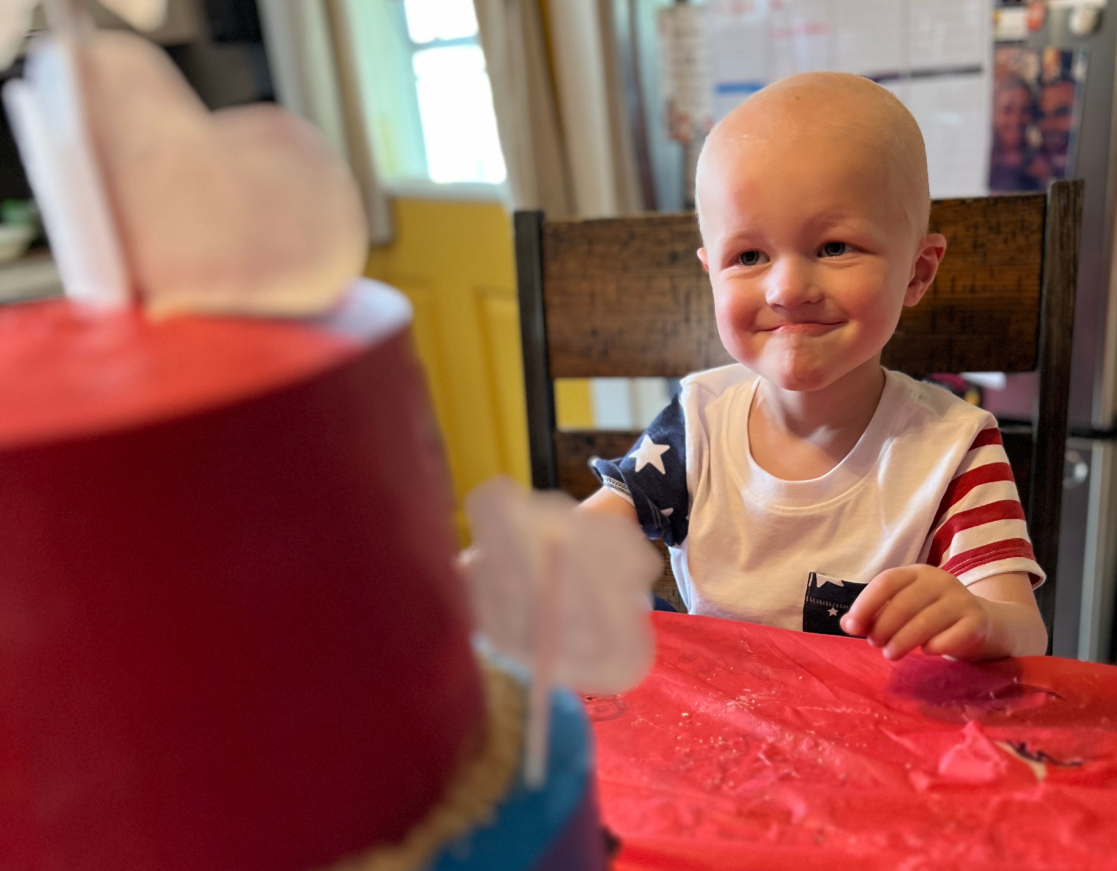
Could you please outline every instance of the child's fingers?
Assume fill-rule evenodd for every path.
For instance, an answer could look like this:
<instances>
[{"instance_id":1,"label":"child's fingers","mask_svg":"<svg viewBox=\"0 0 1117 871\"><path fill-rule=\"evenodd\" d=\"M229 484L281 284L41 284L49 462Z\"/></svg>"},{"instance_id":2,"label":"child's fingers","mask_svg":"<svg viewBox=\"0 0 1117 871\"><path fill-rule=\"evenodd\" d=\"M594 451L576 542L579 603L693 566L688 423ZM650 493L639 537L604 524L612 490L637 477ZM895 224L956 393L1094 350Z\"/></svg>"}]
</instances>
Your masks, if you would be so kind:
<instances>
[{"instance_id":1,"label":"child's fingers","mask_svg":"<svg viewBox=\"0 0 1117 871\"><path fill-rule=\"evenodd\" d=\"M940 598L940 591L931 584L911 583L895 594L876 615L865 634L873 646L884 647L897 632Z\"/></svg>"},{"instance_id":2,"label":"child's fingers","mask_svg":"<svg viewBox=\"0 0 1117 871\"><path fill-rule=\"evenodd\" d=\"M922 646L925 653L929 655L946 656L953 656L959 658L968 658L974 654L981 642L981 636L979 622L967 615L954 624L925 642Z\"/></svg>"},{"instance_id":3,"label":"child's fingers","mask_svg":"<svg viewBox=\"0 0 1117 871\"><path fill-rule=\"evenodd\" d=\"M867 635L877 614L890 599L916 579L916 574L909 566L885 571L875 577L857 597L850 609L840 622L843 630L849 635L860 636Z\"/></svg>"},{"instance_id":4,"label":"child's fingers","mask_svg":"<svg viewBox=\"0 0 1117 871\"><path fill-rule=\"evenodd\" d=\"M939 601L921 611L895 633L884 647L883 652L886 659L897 660L949 629L961 621L962 617L949 601Z\"/></svg>"}]
</instances>

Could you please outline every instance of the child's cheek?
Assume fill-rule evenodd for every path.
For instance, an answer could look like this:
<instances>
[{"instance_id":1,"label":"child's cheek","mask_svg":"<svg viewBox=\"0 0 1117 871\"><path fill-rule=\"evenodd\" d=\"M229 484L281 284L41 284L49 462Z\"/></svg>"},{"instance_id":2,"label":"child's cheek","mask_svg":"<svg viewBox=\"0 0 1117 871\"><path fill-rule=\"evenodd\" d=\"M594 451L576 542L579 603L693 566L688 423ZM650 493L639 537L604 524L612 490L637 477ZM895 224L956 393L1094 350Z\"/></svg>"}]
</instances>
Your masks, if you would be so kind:
<instances>
[{"instance_id":1,"label":"child's cheek","mask_svg":"<svg viewBox=\"0 0 1117 871\"><path fill-rule=\"evenodd\" d=\"M902 310L902 303L898 301L886 290L881 290L875 297L865 310L861 319L864 325L864 331L873 343L882 347L890 340L897 326Z\"/></svg>"},{"instance_id":2,"label":"child's cheek","mask_svg":"<svg viewBox=\"0 0 1117 871\"><path fill-rule=\"evenodd\" d=\"M902 309L902 297L897 295L889 286L889 275L881 274L881 270L867 270L846 288L839 303L846 313L858 326L857 333L864 342L881 347L892 337Z\"/></svg>"},{"instance_id":3,"label":"child's cheek","mask_svg":"<svg viewBox=\"0 0 1117 871\"><path fill-rule=\"evenodd\" d=\"M722 287L719 292L715 292L715 313L718 330L723 346L739 362L746 363L758 352L753 343L757 341L753 334L756 322L757 306L750 299L749 295L739 289Z\"/></svg>"}]
</instances>

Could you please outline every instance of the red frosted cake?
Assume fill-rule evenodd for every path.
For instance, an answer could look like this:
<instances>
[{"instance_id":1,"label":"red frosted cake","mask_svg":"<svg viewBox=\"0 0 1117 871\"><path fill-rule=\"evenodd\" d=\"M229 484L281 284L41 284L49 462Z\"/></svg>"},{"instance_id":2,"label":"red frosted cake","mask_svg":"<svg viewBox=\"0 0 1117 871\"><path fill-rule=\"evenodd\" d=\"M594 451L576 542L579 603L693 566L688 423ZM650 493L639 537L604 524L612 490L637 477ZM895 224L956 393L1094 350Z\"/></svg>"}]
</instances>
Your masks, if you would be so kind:
<instances>
[{"instance_id":1,"label":"red frosted cake","mask_svg":"<svg viewBox=\"0 0 1117 871\"><path fill-rule=\"evenodd\" d=\"M457 571L446 470L410 335L411 308L401 294L374 282L353 280L367 258L368 236L359 190L349 170L308 123L273 105L208 111L163 52L138 36L98 32L79 3L49 3L50 34L33 39L21 77L4 83L4 101L69 299L0 309L0 871L440 871L601 869L605 858L594 798L588 726L577 698L540 683L534 699L532 760L548 759L545 777L533 764L530 790L522 786L525 679L474 652L470 606ZM0 52L16 50L29 22L17 4L0 3ZM146 21L163 0L121 6Z\"/></svg>"},{"instance_id":2,"label":"red frosted cake","mask_svg":"<svg viewBox=\"0 0 1117 871\"><path fill-rule=\"evenodd\" d=\"M307 871L403 842L425 826L428 844L394 867L602 867L584 724L555 725L556 739L577 738L572 757L557 747L547 789L529 800L551 804L549 829L522 811L490 807L476 825L502 854L515 854L504 842L536 839L504 864L480 864L483 847L461 849L462 833L429 822L461 787L462 768L481 756L502 756L493 807L515 792L519 724L494 734L491 698L472 649L467 601L455 573L446 475L422 380L411 350L408 304L392 290L364 281L334 314L314 322L184 317L155 322L132 310L93 316L62 300L0 309L0 581L0 865L5 869ZM554 796L572 759L578 772L556 809ZM457 859L437 858L450 836L459 840Z\"/></svg>"},{"instance_id":3,"label":"red frosted cake","mask_svg":"<svg viewBox=\"0 0 1117 871\"><path fill-rule=\"evenodd\" d=\"M9 308L0 317L0 579L0 755L0 850L5 867L108 868L162 867L181 855L195 868L309 869L383 841L398 840L438 798L461 755L480 734L483 709L464 596L452 581L444 470L406 330L407 311L395 296L356 296L336 315L312 326L294 322L181 318L153 324L132 311L89 318L64 301Z\"/></svg>"}]
</instances>

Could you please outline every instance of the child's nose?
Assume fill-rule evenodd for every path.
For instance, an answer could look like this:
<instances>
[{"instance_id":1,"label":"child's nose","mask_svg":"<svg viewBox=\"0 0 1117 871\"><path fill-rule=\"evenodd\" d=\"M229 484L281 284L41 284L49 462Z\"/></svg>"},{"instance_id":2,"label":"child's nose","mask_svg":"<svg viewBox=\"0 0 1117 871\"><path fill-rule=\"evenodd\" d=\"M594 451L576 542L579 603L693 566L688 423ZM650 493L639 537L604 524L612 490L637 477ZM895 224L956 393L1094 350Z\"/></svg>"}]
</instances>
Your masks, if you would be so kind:
<instances>
[{"instance_id":1,"label":"child's nose","mask_svg":"<svg viewBox=\"0 0 1117 871\"><path fill-rule=\"evenodd\" d=\"M793 308L818 301L821 297L820 289L816 285L812 271L808 265L797 258L779 258L768 271L765 298L769 306L776 308Z\"/></svg>"}]
</instances>

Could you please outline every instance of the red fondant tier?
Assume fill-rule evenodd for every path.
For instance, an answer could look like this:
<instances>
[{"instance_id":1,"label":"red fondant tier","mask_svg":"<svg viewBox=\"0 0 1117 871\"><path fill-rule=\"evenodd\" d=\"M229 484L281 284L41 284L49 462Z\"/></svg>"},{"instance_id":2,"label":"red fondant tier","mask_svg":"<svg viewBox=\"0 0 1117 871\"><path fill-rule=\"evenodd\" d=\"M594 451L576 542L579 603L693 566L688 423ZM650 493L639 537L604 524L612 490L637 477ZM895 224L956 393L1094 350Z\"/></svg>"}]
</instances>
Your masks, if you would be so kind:
<instances>
[{"instance_id":1,"label":"red fondant tier","mask_svg":"<svg viewBox=\"0 0 1117 871\"><path fill-rule=\"evenodd\" d=\"M447 482L420 372L412 355L406 305L394 292L365 283L338 314L318 324L189 318L152 323L133 313L88 318L61 301L0 310L0 866L7 870L302 871L402 836L429 808L480 730L483 698L470 647L467 603L452 571Z\"/></svg>"}]
</instances>

